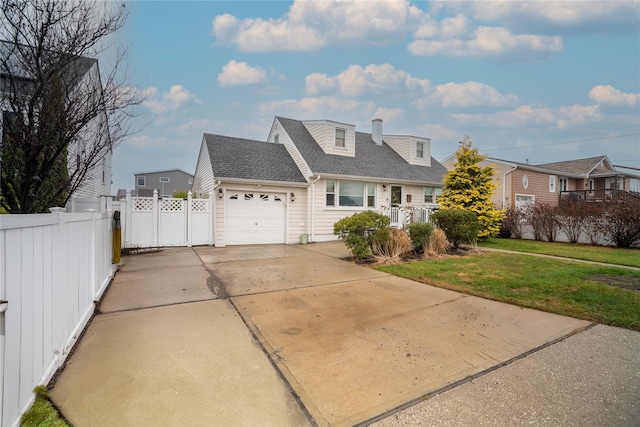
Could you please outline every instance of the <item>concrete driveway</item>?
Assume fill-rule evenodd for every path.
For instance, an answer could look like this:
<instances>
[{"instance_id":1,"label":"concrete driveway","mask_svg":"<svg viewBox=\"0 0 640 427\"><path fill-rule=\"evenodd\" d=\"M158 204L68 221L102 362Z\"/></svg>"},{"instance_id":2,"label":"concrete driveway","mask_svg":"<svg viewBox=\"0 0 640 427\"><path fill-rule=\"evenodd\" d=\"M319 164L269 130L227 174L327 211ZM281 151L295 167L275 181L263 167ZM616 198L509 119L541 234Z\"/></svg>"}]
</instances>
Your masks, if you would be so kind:
<instances>
[{"instance_id":1,"label":"concrete driveway","mask_svg":"<svg viewBox=\"0 0 640 427\"><path fill-rule=\"evenodd\" d=\"M402 416L417 417L412 410L421 406L473 383L569 341L592 326L587 322L455 293L399 278L342 260L348 254L340 242L316 244L177 249L124 258L124 264L100 306L102 314L97 315L52 391L52 397L74 425L297 425L344 426L379 421L385 425L438 424L435 418L407 422ZM620 363L620 374L637 371L630 381L616 383L629 395L640 389L638 355ZM630 351L640 348L639 333L623 331L632 337ZM628 408L628 399L622 399L614 408ZM525 421L543 425L545 420L531 418ZM567 406L583 404L572 400ZM630 416L640 412L636 405ZM474 419L463 419L461 426Z\"/></svg>"}]
</instances>

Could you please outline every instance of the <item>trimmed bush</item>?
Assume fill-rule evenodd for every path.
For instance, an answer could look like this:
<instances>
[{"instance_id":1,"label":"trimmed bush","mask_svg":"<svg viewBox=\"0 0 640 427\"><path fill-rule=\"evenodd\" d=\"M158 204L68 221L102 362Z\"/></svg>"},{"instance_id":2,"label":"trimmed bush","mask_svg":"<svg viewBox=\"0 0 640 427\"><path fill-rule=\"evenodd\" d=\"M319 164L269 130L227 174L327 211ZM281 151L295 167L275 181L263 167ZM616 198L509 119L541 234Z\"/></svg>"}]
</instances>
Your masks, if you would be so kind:
<instances>
[{"instance_id":1,"label":"trimmed bush","mask_svg":"<svg viewBox=\"0 0 640 427\"><path fill-rule=\"evenodd\" d=\"M433 226L428 223L411 223L406 226L406 231L411 240L413 246L413 250L417 253L421 253L425 250L428 245L430 236L433 230Z\"/></svg>"},{"instance_id":2,"label":"trimmed bush","mask_svg":"<svg viewBox=\"0 0 640 427\"><path fill-rule=\"evenodd\" d=\"M473 212L457 209L441 209L433 214L431 218L439 228L443 230L448 240L454 245L457 249L462 242L474 244L477 242L480 226L477 215Z\"/></svg>"},{"instance_id":3,"label":"trimmed bush","mask_svg":"<svg viewBox=\"0 0 640 427\"><path fill-rule=\"evenodd\" d=\"M343 218L334 224L334 234L338 236L344 243L354 256L360 259L364 259L373 255L373 241L381 242L389 238L390 230L389 225L391 220L387 216L371 211L365 211Z\"/></svg>"}]
</instances>

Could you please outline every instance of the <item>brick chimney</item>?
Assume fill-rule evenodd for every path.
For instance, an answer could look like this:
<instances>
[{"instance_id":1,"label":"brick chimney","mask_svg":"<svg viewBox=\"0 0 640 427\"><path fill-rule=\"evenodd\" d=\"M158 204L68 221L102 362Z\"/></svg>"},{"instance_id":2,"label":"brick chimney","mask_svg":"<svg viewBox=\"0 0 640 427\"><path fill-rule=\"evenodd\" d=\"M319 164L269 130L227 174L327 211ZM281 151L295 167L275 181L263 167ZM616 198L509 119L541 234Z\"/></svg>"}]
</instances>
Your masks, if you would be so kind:
<instances>
[{"instance_id":1,"label":"brick chimney","mask_svg":"<svg viewBox=\"0 0 640 427\"><path fill-rule=\"evenodd\" d=\"M372 121L372 138L374 142L378 145L382 145L382 123L383 123L382 119L375 119L373 120Z\"/></svg>"}]
</instances>

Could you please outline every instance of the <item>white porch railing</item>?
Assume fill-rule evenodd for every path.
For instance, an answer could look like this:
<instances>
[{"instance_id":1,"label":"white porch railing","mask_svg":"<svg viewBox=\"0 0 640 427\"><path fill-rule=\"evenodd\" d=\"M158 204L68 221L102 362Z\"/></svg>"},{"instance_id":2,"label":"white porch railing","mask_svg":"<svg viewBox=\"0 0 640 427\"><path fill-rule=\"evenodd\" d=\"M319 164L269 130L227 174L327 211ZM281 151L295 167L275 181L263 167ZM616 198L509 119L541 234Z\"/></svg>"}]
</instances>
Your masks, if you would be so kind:
<instances>
[{"instance_id":1,"label":"white porch railing","mask_svg":"<svg viewBox=\"0 0 640 427\"><path fill-rule=\"evenodd\" d=\"M414 222L425 223L429 223L431 214L435 212L436 209L432 208L414 207L388 207L384 206L381 208L382 214L390 217L390 226L398 228L403 228L407 225Z\"/></svg>"},{"instance_id":2,"label":"white porch railing","mask_svg":"<svg viewBox=\"0 0 640 427\"><path fill-rule=\"evenodd\" d=\"M21 215L0 215L0 425L13 426L18 424L20 415L30 406L34 398L32 391L36 385L47 384L66 357L94 312L94 301L100 298L115 272L112 262L112 214L106 212L64 213Z\"/></svg>"}]
</instances>

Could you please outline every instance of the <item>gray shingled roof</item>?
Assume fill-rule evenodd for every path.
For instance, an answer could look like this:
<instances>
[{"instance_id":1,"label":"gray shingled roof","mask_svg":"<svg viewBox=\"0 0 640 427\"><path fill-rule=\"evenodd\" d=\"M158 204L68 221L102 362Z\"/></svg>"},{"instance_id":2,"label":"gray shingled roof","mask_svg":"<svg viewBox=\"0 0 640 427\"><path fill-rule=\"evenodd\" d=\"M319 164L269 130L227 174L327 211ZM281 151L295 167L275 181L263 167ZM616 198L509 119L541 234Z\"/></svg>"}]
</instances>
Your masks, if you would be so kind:
<instances>
[{"instance_id":1,"label":"gray shingled roof","mask_svg":"<svg viewBox=\"0 0 640 427\"><path fill-rule=\"evenodd\" d=\"M215 178L233 178L287 182L306 183L305 178L288 153L284 145L245 139L209 134L204 133L204 138L207 146Z\"/></svg>"},{"instance_id":2,"label":"gray shingled roof","mask_svg":"<svg viewBox=\"0 0 640 427\"><path fill-rule=\"evenodd\" d=\"M537 165L539 167L561 172L569 173L570 174L585 175L591 172L606 156L598 156L589 158L543 164Z\"/></svg>"},{"instance_id":3,"label":"gray shingled roof","mask_svg":"<svg viewBox=\"0 0 640 427\"><path fill-rule=\"evenodd\" d=\"M310 134L301 121L281 117L277 118L298 149L314 174L321 174L343 175L374 178L386 180L412 181L422 183L442 183L443 179L447 172L446 168L432 157L431 161L431 167L412 165L408 164L403 158L384 142L380 146L373 142L371 133L356 132L355 157L326 154Z\"/></svg>"}]
</instances>

